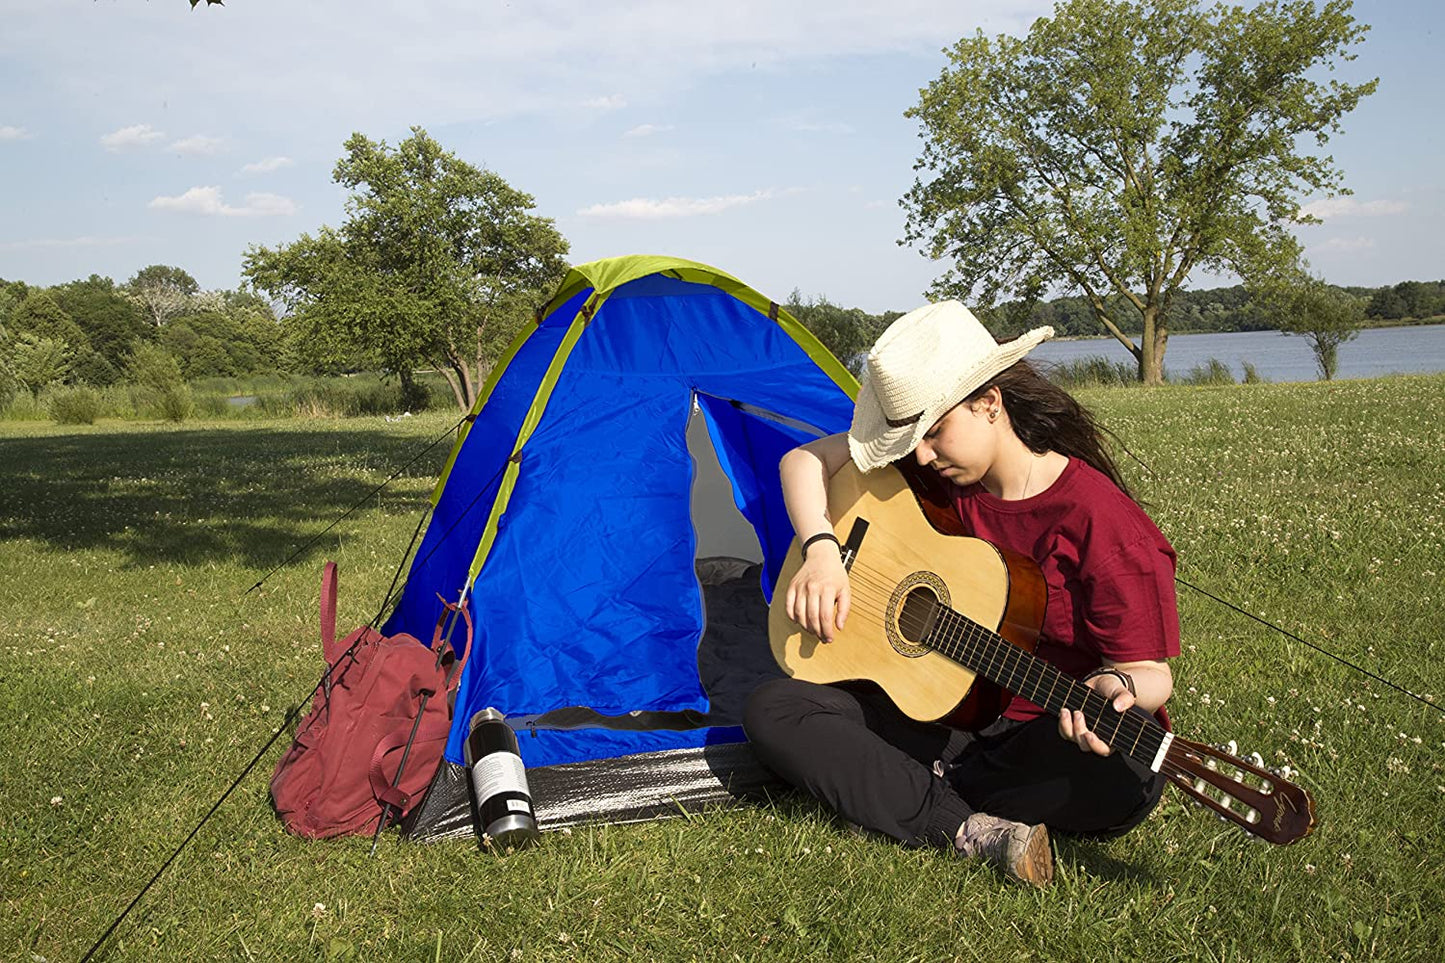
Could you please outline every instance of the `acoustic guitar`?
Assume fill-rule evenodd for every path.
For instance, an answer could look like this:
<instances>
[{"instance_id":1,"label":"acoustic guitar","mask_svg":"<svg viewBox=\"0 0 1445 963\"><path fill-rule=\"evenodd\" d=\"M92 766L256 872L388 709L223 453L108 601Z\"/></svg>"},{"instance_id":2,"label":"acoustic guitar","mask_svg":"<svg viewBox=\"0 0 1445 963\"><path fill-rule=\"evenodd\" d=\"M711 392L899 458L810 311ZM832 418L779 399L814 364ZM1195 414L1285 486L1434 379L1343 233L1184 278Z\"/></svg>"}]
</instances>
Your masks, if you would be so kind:
<instances>
[{"instance_id":1,"label":"acoustic guitar","mask_svg":"<svg viewBox=\"0 0 1445 963\"><path fill-rule=\"evenodd\" d=\"M818 684L865 680L877 684L906 716L975 730L994 720L1015 692L1057 717L1061 709L1082 710L1091 730L1115 750L1125 752L1223 818L1270 842L1286 845L1306 836L1314 826L1314 804L1308 793L1278 775L1224 751L1176 736L1137 706L1121 713L1092 689L1033 654L1047 596L1043 576L1031 559L962 533L962 527L934 473L907 465L862 474L849 462L829 482L828 504L850 579L851 605L847 624L828 644L803 631L786 614L786 588L802 564L800 551L791 551L780 573L769 614L769 634L775 658L788 675Z\"/></svg>"}]
</instances>

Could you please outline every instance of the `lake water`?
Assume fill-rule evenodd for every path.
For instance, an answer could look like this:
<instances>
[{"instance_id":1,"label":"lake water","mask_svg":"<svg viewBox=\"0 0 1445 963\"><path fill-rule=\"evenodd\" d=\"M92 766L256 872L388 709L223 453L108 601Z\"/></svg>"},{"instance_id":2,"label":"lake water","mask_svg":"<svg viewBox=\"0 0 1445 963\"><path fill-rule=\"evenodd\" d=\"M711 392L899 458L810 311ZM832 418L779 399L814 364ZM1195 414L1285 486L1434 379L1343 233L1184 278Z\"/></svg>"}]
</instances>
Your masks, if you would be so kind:
<instances>
[{"instance_id":1,"label":"lake water","mask_svg":"<svg viewBox=\"0 0 1445 963\"><path fill-rule=\"evenodd\" d=\"M1243 379L1243 362L1248 360L1267 381L1282 382L1315 380L1320 376L1307 338L1270 331L1230 333L1176 334L1170 336L1165 356L1166 371L1177 378L1214 358L1229 366L1238 380ZM1396 373L1425 373L1445 371L1445 324L1367 329L1338 349L1338 378L1364 378ZM1130 361L1133 357L1113 338L1044 342L1030 356L1048 362L1067 362L1090 356L1103 356L1112 361Z\"/></svg>"}]
</instances>

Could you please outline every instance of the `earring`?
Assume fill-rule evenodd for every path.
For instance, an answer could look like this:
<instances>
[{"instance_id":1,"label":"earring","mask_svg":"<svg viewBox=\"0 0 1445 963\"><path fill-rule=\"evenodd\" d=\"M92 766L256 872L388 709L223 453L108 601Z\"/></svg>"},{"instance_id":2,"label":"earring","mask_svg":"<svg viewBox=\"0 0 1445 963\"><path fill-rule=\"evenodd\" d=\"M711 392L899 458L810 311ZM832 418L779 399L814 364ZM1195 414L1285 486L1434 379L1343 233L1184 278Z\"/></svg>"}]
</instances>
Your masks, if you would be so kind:
<instances>
[{"instance_id":1,"label":"earring","mask_svg":"<svg viewBox=\"0 0 1445 963\"><path fill-rule=\"evenodd\" d=\"M996 419L999 414L999 408L995 408L990 411L988 417L991 422L996 420Z\"/></svg>"}]
</instances>

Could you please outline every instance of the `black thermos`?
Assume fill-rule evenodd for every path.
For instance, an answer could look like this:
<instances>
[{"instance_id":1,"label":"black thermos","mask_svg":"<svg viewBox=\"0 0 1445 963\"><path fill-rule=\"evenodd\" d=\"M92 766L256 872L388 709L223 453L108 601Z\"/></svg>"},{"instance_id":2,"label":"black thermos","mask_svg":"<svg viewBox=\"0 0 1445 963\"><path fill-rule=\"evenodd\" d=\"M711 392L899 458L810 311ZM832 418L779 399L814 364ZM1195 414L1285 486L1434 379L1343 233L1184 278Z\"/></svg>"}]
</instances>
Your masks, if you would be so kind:
<instances>
[{"instance_id":1,"label":"black thermos","mask_svg":"<svg viewBox=\"0 0 1445 963\"><path fill-rule=\"evenodd\" d=\"M506 724L504 715L493 708L486 708L473 715L464 750L478 819L477 828L482 847L521 848L535 842L539 832L515 732Z\"/></svg>"}]
</instances>

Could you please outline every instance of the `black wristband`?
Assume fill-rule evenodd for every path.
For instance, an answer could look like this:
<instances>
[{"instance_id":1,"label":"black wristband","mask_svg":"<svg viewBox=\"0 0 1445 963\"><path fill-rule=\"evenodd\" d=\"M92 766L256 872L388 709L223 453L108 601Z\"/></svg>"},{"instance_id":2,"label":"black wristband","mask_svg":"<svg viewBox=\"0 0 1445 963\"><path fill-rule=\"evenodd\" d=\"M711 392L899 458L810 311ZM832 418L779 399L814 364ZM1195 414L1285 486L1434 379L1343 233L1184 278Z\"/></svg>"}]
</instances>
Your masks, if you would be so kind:
<instances>
[{"instance_id":1,"label":"black wristband","mask_svg":"<svg viewBox=\"0 0 1445 963\"><path fill-rule=\"evenodd\" d=\"M1101 667L1090 672L1084 676L1082 681L1086 682L1098 676L1106 674L1113 675L1121 681L1131 695L1137 695L1133 678L1126 673L1113 667Z\"/></svg>"},{"instance_id":2,"label":"black wristband","mask_svg":"<svg viewBox=\"0 0 1445 963\"><path fill-rule=\"evenodd\" d=\"M836 536L831 532L823 532L814 535L805 540L801 546L801 553L804 560L806 560L808 548L813 544L821 540L829 540L839 547L840 555L842 550L841 544Z\"/></svg>"}]
</instances>

